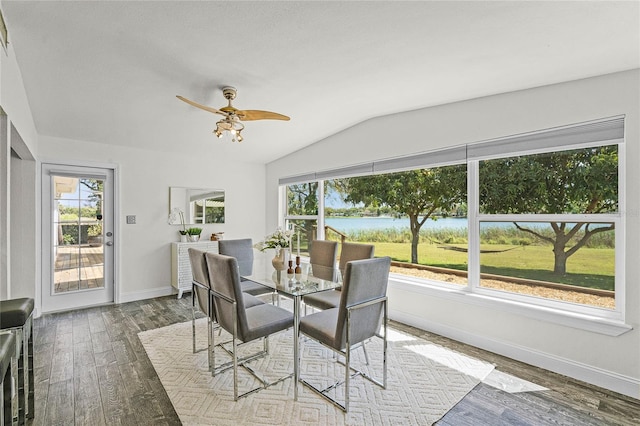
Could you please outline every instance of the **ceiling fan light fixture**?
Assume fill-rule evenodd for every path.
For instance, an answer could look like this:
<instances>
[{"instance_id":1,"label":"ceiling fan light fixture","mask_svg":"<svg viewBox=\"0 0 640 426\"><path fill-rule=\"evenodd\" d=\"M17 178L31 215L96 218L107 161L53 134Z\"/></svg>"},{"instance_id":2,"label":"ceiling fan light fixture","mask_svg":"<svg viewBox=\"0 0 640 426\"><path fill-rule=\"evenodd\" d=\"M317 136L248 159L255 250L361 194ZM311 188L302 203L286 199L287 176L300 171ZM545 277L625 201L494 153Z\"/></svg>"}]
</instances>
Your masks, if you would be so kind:
<instances>
[{"instance_id":1,"label":"ceiling fan light fixture","mask_svg":"<svg viewBox=\"0 0 640 426\"><path fill-rule=\"evenodd\" d=\"M241 142L243 139L241 132L245 126L241 121L266 120L282 120L289 121L289 117L275 112L258 110L240 110L232 106L232 101L236 96L236 89L232 87L223 87L223 96L228 100L228 105L219 109L202 105L178 95L176 97L182 101L190 105L215 114L223 115L225 117L216 123L216 128L213 132L218 138L222 138L227 131L231 136L232 142Z\"/></svg>"},{"instance_id":2,"label":"ceiling fan light fixture","mask_svg":"<svg viewBox=\"0 0 640 426\"><path fill-rule=\"evenodd\" d=\"M226 131L231 135L231 140L234 142L241 142L243 138L240 133L244 129L244 125L240 122L236 116L230 116L221 120L216 123L216 129L214 132L218 138L222 138Z\"/></svg>"}]
</instances>

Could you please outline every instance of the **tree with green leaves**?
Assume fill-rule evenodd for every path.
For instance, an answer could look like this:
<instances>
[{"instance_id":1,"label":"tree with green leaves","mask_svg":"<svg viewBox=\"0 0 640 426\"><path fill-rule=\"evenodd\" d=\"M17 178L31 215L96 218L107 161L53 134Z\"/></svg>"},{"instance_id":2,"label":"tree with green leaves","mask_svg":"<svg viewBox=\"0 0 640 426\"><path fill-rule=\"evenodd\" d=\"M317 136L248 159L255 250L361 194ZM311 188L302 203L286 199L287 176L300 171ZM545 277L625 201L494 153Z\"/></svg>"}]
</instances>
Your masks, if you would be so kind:
<instances>
[{"instance_id":1,"label":"tree with green leaves","mask_svg":"<svg viewBox=\"0 0 640 426\"><path fill-rule=\"evenodd\" d=\"M288 205L287 215L293 216L318 215L318 182L307 182L309 183L294 184L287 186L287 207ZM296 225L299 227L301 232L305 235L308 242L312 241L316 232L315 228L317 221L302 219L296 221Z\"/></svg>"},{"instance_id":2,"label":"tree with green leaves","mask_svg":"<svg viewBox=\"0 0 640 426\"><path fill-rule=\"evenodd\" d=\"M544 154L512 157L481 162L479 170L481 212L487 214L587 214L615 212L618 208L618 153L617 146L607 146ZM565 275L567 259L585 245L593 235L615 229L615 223L608 224L583 222L572 223L553 221L549 223L553 232L552 236L546 235L538 229L514 222L515 227L532 235L541 240L552 244L554 256L554 273Z\"/></svg>"},{"instance_id":3,"label":"tree with green leaves","mask_svg":"<svg viewBox=\"0 0 640 426\"><path fill-rule=\"evenodd\" d=\"M102 208L104 185L104 181L100 179L88 179L84 178L80 180L80 184L84 186L91 191L88 196L88 199L96 203L96 215L102 215Z\"/></svg>"},{"instance_id":4,"label":"tree with green leaves","mask_svg":"<svg viewBox=\"0 0 640 426\"><path fill-rule=\"evenodd\" d=\"M424 169L413 170L395 173L348 178L337 180L335 186L343 195L344 201L356 204L363 203L368 206L387 206L399 213L405 214L409 217L412 240L411 245L411 263L418 263L418 246L420 229L428 219L433 217L434 213L447 213L466 200L466 165L457 165Z\"/></svg>"}]
</instances>

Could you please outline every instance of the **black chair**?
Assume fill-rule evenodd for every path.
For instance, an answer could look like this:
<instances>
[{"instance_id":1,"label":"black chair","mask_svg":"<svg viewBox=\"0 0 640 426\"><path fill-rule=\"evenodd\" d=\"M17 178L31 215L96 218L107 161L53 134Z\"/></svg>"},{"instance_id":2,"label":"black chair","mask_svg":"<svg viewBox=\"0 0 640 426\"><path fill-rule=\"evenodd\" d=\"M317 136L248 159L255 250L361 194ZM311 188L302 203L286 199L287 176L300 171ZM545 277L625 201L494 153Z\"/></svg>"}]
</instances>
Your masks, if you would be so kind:
<instances>
[{"instance_id":1,"label":"black chair","mask_svg":"<svg viewBox=\"0 0 640 426\"><path fill-rule=\"evenodd\" d=\"M218 248L219 254L233 257L237 259L240 277L252 275L254 256L252 239L248 239L222 240L218 241ZM272 294L272 302L276 296L274 290L254 282L241 279L241 286L243 292L254 296L258 296L268 294Z\"/></svg>"},{"instance_id":2,"label":"black chair","mask_svg":"<svg viewBox=\"0 0 640 426\"><path fill-rule=\"evenodd\" d=\"M0 398L0 426L9 425L13 425L12 386L12 362L15 357L16 351L16 343L15 336L10 333L0 334L0 384L2 388L2 398Z\"/></svg>"},{"instance_id":3,"label":"black chair","mask_svg":"<svg viewBox=\"0 0 640 426\"><path fill-rule=\"evenodd\" d=\"M238 399L280 382L292 376L292 373L273 382L268 382L249 367L247 363L268 353L268 336L287 329L293 326L293 314L279 307L265 303L255 306L247 307L242 296L237 258L213 253L205 253L211 285L213 300L218 323L221 327L232 335L231 341L215 344L215 335L212 335L212 344L211 357L213 365L213 376L228 369L233 368L234 382L234 401ZM262 385L238 396L238 367L242 367L260 381ZM263 338L263 351L241 358L238 355L238 349L240 345ZM218 347L230 356L233 360L219 366L215 366L215 349ZM231 350L226 347L230 342L232 346Z\"/></svg>"},{"instance_id":4,"label":"black chair","mask_svg":"<svg viewBox=\"0 0 640 426\"><path fill-rule=\"evenodd\" d=\"M213 332L217 325L211 297L211 286L205 256L206 252L193 248L188 249L193 279L192 284L192 330L193 354L206 349L208 352L210 369L212 365L211 354L211 337ZM197 349L196 336L196 327L195 323L196 317L196 300L199 310L207 316L207 333L208 339L207 344L207 348ZM245 306L250 307L264 303L259 299L243 292L243 297Z\"/></svg>"},{"instance_id":5,"label":"black chair","mask_svg":"<svg viewBox=\"0 0 640 426\"><path fill-rule=\"evenodd\" d=\"M18 361L18 420L20 424L25 423L25 418L34 418L34 380L33 357L33 321L34 299L30 298L20 298L0 301L0 328L4 331L10 331L15 337L16 341L16 345L21 345Z\"/></svg>"},{"instance_id":6,"label":"black chair","mask_svg":"<svg viewBox=\"0 0 640 426\"><path fill-rule=\"evenodd\" d=\"M367 259L373 258L374 254L375 246L367 244L343 242L341 251L339 265L340 272L344 275L346 266L349 261ZM338 306L341 296L340 289L328 291L312 294L304 297L305 309L307 305L322 310L334 308Z\"/></svg>"},{"instance_id":7,"label":"black chair","mask_svg":"<svg viewBox=\"0 0 640 426\"><path fill-rule=\"evenodd\" d=\"M349 387L351 378L360 375L386 389L387 373L386 359L387 343L387 299L386 295L390 263L390 257L385 257L347 262L339 306L303 317L300 322L299 332L319 342L333 351L344 356L345 362L345 379L321 389L301 378L302 383L347 413L349 409ZM357 370L351 366L351 349L365 344L370 339L375 336L383 338L383 378L381 382L365 372ZM343 384L345 385L344 404L329 396L328 392ZM378 335L381 325L384 327L382 336Z\"/></svg>"}]
</instances>

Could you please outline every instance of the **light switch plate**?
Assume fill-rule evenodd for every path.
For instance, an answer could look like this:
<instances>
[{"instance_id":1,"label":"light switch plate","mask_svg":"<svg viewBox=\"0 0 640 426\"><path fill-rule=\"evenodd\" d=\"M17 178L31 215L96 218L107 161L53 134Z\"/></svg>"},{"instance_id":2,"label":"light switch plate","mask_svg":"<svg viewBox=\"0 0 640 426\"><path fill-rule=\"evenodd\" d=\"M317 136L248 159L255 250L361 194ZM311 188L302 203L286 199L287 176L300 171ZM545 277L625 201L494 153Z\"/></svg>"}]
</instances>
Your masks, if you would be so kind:
<instances>
[{"instance_id":1,"label":"light switch plate","mask_svg":"<svg viewBox=\"0 0 640 426\"><path fill-rule=\"evenodd\" d=\"M134 215L127 215L126 218L126 223L129 224L136 224L136 216Z\"/></svg>"}]
</instances>

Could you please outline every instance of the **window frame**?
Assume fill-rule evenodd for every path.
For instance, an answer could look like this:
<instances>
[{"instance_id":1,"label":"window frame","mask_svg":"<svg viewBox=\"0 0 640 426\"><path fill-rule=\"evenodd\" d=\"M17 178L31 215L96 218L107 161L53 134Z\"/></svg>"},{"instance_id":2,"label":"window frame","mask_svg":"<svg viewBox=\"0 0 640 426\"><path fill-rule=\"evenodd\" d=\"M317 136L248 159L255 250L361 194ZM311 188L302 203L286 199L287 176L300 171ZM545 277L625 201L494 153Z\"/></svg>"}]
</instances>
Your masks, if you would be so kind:
<instances>
[{"instance_id":1,"label":"window frame","mask_svg":"<svg viewBox=\"0 0 640 426\"><path fill-rule=\"evenodd\" d=\"M600 143L594 142L542 149L535 149L516 152L510 152L506 155L471 160L467 160L468 197L469 243L468 284L470 292L521 303L530 303L545 308L560 310L618 321L624 321L625 291L624 268L624 218L621 212L625 211L624 183L625 143L608 143L604 141ZM614 279L615 309L607 309L586 305L491 289L480 286L480 222L512 222L514 221L527 222L576 222L580 221L591 222L615 222L615 248ZM481 214L479 210L480 204L479 195L479 163L484 160L558 152L612 145L617 145L618 151L618 208L616 213L592 214Z\"/></svg>"},{"instance_id":2,"label":"window frame","mask_svg":"<svg viewBox=\"0 0 640 426\"><path fill-rule=\"evenodd\" d=\"M281 208L282 209L278 216L279 218L279 227L286 228L291 221L300 220L315 220L317 223L317 228L316 239L325 239L324 224L324 180L315 180L315 179L304 182L290 182L285 184L281 184L279 188L279 195L282 199ZM318 184L317 194L318 198L318 211L317 215L292 215L288 214L288 204L287 189L289 185L291 185L315 182L319 183Z\"/></svg>"},{"instance_id":3,"label":"window frame","mask_svg":"<svg viewBox=\"0 0 640 426\"><path fill-rule=\"evenodd\" d=\"M410 167L404 167L393 170L376 171L376 163L402 164L401 159L374 162L370 172L365 175L457 164L467 164L467 194L468 250L467 285L462 285L392 273L390 277L395 283L422 287L438 292L443 296L457 298L463 295L462 300L475 304L499 306L541 319L611 335L619 335L631 329L625 323L625 261L626 177L626 149L623 136L582 143L576 142L578 135L570 132L582 132L586 129L604 127L621 120L624 127L624 115L587 123L560 127L560 132L569 132L569 143L522 149L522 140L537 138L546 131L514 136L515 146L521 148L507 150L503 154L467 157L465 161L452 161L421 166L409 161ZM480 286L480 222L504 222L505 221L547 222L551 221L566 222L586 221L615 223L615 252L614 275L615 309L609 309L528 295L503 291ZM479 165L481 161L516 156L521 156L603 146L618 145L618 208L616 213L592 214L479 214ZM318 219L318 238L324 238L324 219L325 211L324 188L325 180L351 176L341 175L339 169L332 173L321 172L304 175L304 180L293 181L280 179L280 192L283 202L279 215L283 226L287 220L304 219ZM318 216L299 216L287 215L286 187L291 183L318 182ZM466 146L481 149L484 143L490 148L511 139L507 137ZM434 155L452 150L459 150L460 146L435 151ZM428 155L422 153L410 158L423 158Z\"/></svg>"}]
</instances>

